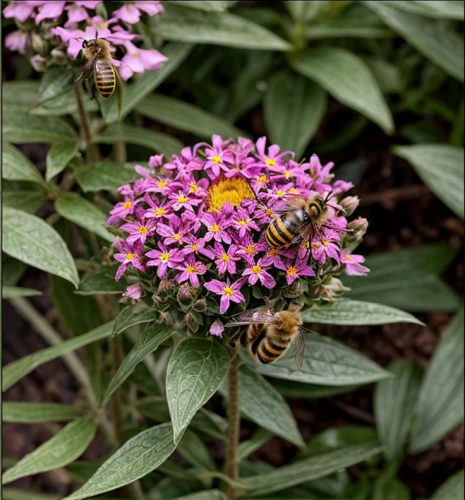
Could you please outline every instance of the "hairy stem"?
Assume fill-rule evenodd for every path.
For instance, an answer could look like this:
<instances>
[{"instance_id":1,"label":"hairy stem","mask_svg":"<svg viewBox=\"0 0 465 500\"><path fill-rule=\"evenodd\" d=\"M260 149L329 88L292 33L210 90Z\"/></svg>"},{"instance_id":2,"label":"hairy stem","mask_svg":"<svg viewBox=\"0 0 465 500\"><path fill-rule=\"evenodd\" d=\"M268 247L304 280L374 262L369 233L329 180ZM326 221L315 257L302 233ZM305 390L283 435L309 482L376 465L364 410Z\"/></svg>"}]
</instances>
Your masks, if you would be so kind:
<instances>
[{"instance_id":1,"label":"hairy stem","mask_svg":"<svg viewBox=\"0 0 465 500\"><path fill-rule=\"evenodd\" d=\"M226 444L226 474L231 481L236 481L238 477L238 455L237 455L239 443L240 419L239 390L239 372L240 358L236 355L232 361L229 373L229 396L228 419L228 430ZM230 484L227 494L227 500L235 500L236 496L236 488Z\"/></svg>"},{"instance_id":2,"label":"hairy stem","mask_svg":"<svg viewBox=\"0 0 465 500\"><path fill-rule=\"evenodd\" d=\"M88 151L89 159L92 163L100 161L100 157L98 149L96 145L92 143L91 130L88 118L87 112L86 112L82 97L81 89L79 85L74 85L74 90L78 107L78 110L81 122L81 128L86 142L86 146Z\"/></svg>"}]
</instances>

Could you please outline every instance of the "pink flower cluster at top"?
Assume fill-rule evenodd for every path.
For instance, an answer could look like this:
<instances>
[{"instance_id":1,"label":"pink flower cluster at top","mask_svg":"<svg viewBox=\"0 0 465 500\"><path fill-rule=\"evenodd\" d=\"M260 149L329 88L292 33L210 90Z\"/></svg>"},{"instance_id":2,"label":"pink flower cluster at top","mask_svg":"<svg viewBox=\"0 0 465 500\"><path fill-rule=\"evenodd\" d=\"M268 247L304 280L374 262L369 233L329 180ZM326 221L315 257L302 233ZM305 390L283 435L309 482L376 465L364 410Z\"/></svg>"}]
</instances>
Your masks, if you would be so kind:
<instances>
[{"instance_id":1,"label":"pink flower cluster at top","mask_svg":"<svg viewBox=\"0 0 465 500\"><path fill-rule=\"evenodd\" d=\"M69 58L76 59L81 49L82 39L90 40L97 37L106 39L114 45L122 48L126 52L121 61L114 60L123 79L128 79L135 73L142 73L146 70L158 69L168 59L157 51L152 49L148 50L136 47L132 41L143 37L131 32L131 27L139 21L143 12L151 16L162 14L164 10L160 1L146 1L122 2L120 7L113 12L110 19L104 20L101 16L95 15L94 9L100 4L102 0L88 0L67 2L63 1L34 1L23 0L11 2L3 11L4 18L13 18L22 23L26 23L31 20L39 30L42 22L56 22L64 15L63 26L52 27L50 33L60 38L65 45ZM25 28L7 34L5 41L6 47L24 54L31 43L30 36L34 28Z\"/></svg>"},{"instance_id":2,"label":"pink flower cluster at top","mask_svg":"<svg viewBox=\"0 0 465 500\"><path fill-rule=\"evenodd\" d=\"M277 144L266 148L266 138L262 137L255 143L240 137L237 143L214 134L211 144L202 143L186 148L163 165L163 154L150 157L149 170L137 165L136 170L142 177L130 185L124 185L118 190L124 199L112 209L108 224L119 227L126 235L125 239L117 237L115 259L121 263L115 277L118 281L125 272L137 270L155 283L165 279L171 280L177 286L187 282L197 289L203 287L219 300L219 311L222 315L235 303L245 302L244 288L256 285L264 289L285 288L302 277L314 279L320 278L327 272L344 269L349 274L364 274L369 270L361 264L364 260L363 256L351 254L344 249L343 242L348 224L344 212L344 200L336 204L336 198L353 186L341 180L332 183L332 162L322 166L317 156L313 155L308 162L296 163L293 152L281 152ZM291 196L320 196L324 198L329 194L328 217L318 235L314 235L311 241L276 249L266 243L264 234L274 215L272 209L278 209ZM364 218L351 222L356 227L367 226ZM344 199L353 201L353 196ZM127 295L133 297L131 290Z\"/></svg>"}]
</instances>

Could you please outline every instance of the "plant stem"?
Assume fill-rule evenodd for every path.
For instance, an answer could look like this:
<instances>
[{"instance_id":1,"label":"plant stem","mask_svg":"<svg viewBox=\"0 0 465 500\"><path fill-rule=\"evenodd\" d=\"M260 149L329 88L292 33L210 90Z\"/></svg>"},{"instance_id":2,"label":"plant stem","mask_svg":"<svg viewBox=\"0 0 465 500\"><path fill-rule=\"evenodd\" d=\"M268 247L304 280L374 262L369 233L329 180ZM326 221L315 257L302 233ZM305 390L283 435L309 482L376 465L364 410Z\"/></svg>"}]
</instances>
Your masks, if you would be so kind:
<instances>
[{"instance_id":1,"label":"plant stem","mask_svg":"<svg viewBox=\"0 0 465 500\"><path fill-rule=\"evenodd\" d=\"M81 126L82 132L84 136L89 156L89 158L92 163L100 161L100 157L99 152L96 145L92 143L91 130L89 122L87 113L82 98L81 89L79 85L74 85L74 90L78 107L78 110L81 122Z\"/></svg>"},{"instance_id":2,"label":"plant stem","mask_svg":"<svg viewBox=\"0 0 465 500\"><path fill-rule=\"evenodd\" d=\"M239 443L240 419L239 390L239 372L240 358L236 355L232 361L229 372L229 396L228 419L228 430L226 444L226 474L231 481L236 481L238 476L238 459L237 455ZM235 500L236 496L236 487L230 486L227 492L227 500Z\"/></svg>"}]
</instances>

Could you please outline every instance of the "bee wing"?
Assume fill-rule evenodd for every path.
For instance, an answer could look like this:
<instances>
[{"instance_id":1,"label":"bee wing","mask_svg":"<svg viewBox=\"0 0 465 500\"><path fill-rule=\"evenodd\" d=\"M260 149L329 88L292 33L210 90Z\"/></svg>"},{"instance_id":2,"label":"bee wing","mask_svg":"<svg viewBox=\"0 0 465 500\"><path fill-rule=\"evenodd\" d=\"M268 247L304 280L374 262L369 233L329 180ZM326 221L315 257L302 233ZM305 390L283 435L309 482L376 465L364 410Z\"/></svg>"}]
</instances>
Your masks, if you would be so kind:
<instances>
[{"instance_id":1,"label":"bee wing","mask_svg":"<svg viewBox=\"0 0 465 500\"><path fill-rule=\"evenodd\" d=\"M270 324L276 324L280 320L273 314L267 310L249 310L240 313L231 317L229 322L224 326L228 327L232 327L244 325L248 325L253 323Z\"/></svg>"},{"instance_id":2,"label":"bee wing","mask_svg":"<svg viewBox=\"0 0 465 500\"><path fill-rule=\"evenodd\" d=\"M295 339L295 344L294 353L296 364L299 370L301 369L303 363L305 351L305 339L303 331L300 328L299 331Z\"/></svg>"},{"instance_id":3,"label":"bee wing","mask_svg":"<svg viewBox=\"0 0 465 500\"><path fill-rule=\"evenodd\" d=\"M77 83L81 80L85 73L89 72L93 68L96 61L99 55L100 55L101 49L98 49L92 57L85 65L81 73L77 78L74 83L76 84Z\"/></svg>"}]
</instances>

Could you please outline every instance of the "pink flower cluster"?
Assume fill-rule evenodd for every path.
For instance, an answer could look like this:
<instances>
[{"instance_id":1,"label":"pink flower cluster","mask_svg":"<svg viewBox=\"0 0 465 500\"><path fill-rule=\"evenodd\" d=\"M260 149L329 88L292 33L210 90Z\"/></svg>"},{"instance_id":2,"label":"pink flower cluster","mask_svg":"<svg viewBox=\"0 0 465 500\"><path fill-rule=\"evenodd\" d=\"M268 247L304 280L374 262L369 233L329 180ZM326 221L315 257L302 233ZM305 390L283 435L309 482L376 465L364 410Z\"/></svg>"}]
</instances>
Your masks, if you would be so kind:
<instances>
[{"instance_id":1,"label":"pink flower cluster","mask_svg":"<svg viewBox=\"0 0 465 500\"><path fill-rule=\"evenodd\" d=\"M231 313L233 304L246 303L250 288L257 287L266 293L290 287L303 278L322 284L326 275L344 270L349 274L364 274L369 270L362 265L364 257L350 253L344 246L344 240L357 231L360 241L367 226L366 219L357 219L348 224L345 215L352 213L358 203L356 197L347 197L337 202L339 196L353 186L350 182L332 181L332 162L322 166L317 156L313 155L308 162L296 163L293 152L281 152L277 144L266 148L266 138L262 137L255 143L240 137L237 143L214 134L211 144L202 143L184 149L163 164L163 155L151 156L148 169L138 165L135 170L142 176L132 184L122 186L119 191L123 198L113 209L107 223L124 231L125 239L118 237L114 243L116 260L120 263L116 276L117 281L126 273L137 274L142 282L148 279L154 292L160 284L168 285L175 290L187 282L198 293L212 297L217 300L219 314ZM295 196L328 198L328 218L310 241L279 248L270 248L265 239L266 229L286 201ZM216 323L211 333L219 330Z\"/></svg>"},{"instance_id":2,"label":"pink flower cluster","mask_svg":"<svg viewBox=\"0 0 465 500\"><path fill-rule=\"evenodd\" d=\"M123 2L119 8L113 11L111 18L107 20L95 14L95 8L100 4L102 0L88 0L68 2L62 1L33 1L26 0L12 2L3 11L4 18L13 18L22 23L21 29L8 34L5 39L5 44L8 49L25 54L30 46L34 47L33 35L37 46L37 37L42 27L44 28L44 40L50 36L48 31L65 45L67 53L70 59L76 59L81 49L83 39L89 40L97 37L106 39L114 45L124 49L125 53L121 61L113 60L119 69L122 78L126 80L136 73L142 73L146 70L158 69L168 59L156 50L139 49L132 41L143 38L132 32L132 26L140 20L142 13L152 16L162 14L164 10L160 1L147 1ZM59 26L41 26L45 23L61 24L65 27ZM44 54L38 54L34 57L44 58Z\"/></svg>"}]
</instances>

